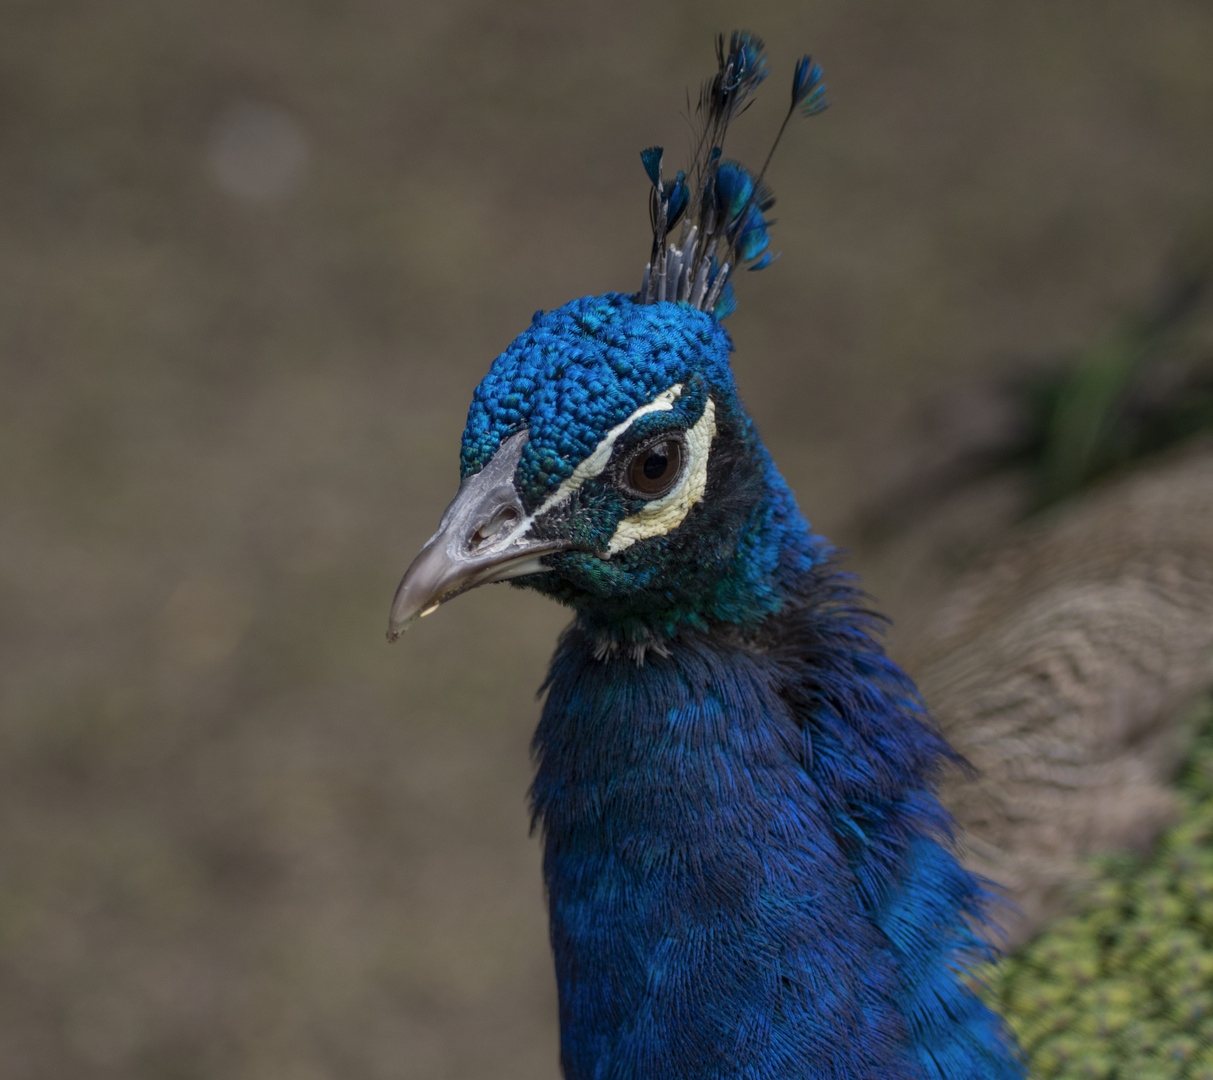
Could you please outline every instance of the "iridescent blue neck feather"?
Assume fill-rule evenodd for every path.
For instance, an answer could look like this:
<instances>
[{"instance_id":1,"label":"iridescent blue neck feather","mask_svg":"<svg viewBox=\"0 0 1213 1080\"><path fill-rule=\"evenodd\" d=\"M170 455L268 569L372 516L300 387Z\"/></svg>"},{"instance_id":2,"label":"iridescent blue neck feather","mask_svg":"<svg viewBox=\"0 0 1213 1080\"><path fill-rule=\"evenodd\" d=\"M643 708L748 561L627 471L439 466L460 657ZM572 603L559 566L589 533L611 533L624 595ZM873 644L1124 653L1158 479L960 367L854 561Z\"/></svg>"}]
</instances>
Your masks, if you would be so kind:
<instances>
[{"instance_id":1,"label":"iridescent blue neck feather","mask_svg":"<svg viewBox=\"0 0 1213 1080\"><path fill-rule=\"evenodd\" d=\"M514 431L529 431L516 479L538 535L561 536L573 546L545 559L551 570L519 581L571 605L578 612L554 659L534 748L539 766L532 793L535 821L542 829L561 1011L563 1066L568 1080L676 1078L1011 1078L1023 1075L1010 1039L959 974L988 953L979 936L988 895L950 852L950 820L933 793L936 776L953 759L904 674L884 656L856 587L835 568L828 545L811 533L738 398L729 365L731 340L715 319L688 306L610 295L579 300L536 320L496 362L475 396L464 441L464 470L473 476ZM605 556L618 520L636 510L607 470L558 496L609 433L673 386L672 404L635 422L687 430L713 402L715 425L703 497L676 529Z\"/></svg>"},{"instance_id":2,"label":"iridescent blue neck feather","mask_svg":"<svg viewBox=\"0 0 1213 1080\"><path fill-rule=\"evenodd\" d=\"M533 745L539 767L532 791L534 819L542 828L561 1017L563 1070L567 1080L765 1078L1013 1078L1023 1074L1003 1027L957 974L988 953L973 931L983 923L986 894L950 853L950 820L935 799L934 778L951 754L928 721L910 681L883 655L855 587L832 567L826 549L795 516L781 481L764 458L766 482L779 508L752 517L753 531L737 548L758 551L765 572L736 577L732 590L745 619L680 633L640 665L621 655L599 660L598 617L582 615L563 638L551 668L546 706Z\"/></svg>"}]
</instances>

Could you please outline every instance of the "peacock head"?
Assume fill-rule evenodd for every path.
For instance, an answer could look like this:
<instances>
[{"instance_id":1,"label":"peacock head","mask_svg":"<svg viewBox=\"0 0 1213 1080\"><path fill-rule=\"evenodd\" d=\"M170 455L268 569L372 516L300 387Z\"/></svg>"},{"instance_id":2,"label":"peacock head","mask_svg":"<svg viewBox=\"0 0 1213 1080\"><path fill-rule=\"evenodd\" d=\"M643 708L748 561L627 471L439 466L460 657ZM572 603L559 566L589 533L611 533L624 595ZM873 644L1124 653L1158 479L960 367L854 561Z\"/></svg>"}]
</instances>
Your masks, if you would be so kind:
<instances>
[{"instance_id":1,"label":"peacock head","mask_svg":"<svg viewBox=\"0 0 1213 1080\"><path fill-rule=\"evenodd\" d=\"M726 129L767 73L762 43L750 34L734 33L727 51L719 40L717 74L706 82L699 103L704 132L690 173L664 178L660 147L641 153L650 181L654 246L638 293L585 297L533 318L531 325L498 357L474 394L461 444L461 487L433 536L404 575L392 606L389 639L441 603L480 584L510 580L568 603L611 640L641 642L721 621L752 622L778 606L777 567L788 560L778 523L800 518L739 400L729 362L733 342L721 323L734 307L730 273L739 264L758 270L772 262L766 213L774 201L758 176L720 156ZM796 67L789 118L798 107L811 116L826 106L820 68L805 56Z\"/></svg>"}]
</instances>

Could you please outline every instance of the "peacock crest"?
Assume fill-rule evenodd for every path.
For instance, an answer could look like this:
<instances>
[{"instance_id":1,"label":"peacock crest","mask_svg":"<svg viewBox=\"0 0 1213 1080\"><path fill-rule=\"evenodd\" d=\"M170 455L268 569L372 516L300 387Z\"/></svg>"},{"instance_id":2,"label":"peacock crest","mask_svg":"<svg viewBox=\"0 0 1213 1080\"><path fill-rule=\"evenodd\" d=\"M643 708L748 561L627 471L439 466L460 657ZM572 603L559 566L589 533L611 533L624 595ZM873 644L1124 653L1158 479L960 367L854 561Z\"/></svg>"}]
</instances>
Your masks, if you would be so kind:
<instances>
[{"instance_id":1,"label":"peacock crest","mask_svg":"<svg viewBox=\"0 0 1213 1080\"><path fill-rule=\"evenodd\" d=\"M717 36L718 71L703 83L696 108L693 158L689 170L678 170L671 182L663 176L663 148L655 145L640 152L644 168L651 182L650 215L653 239L640 290L634 299L641 304L669 301L683 302L723 320L736 308L730 276L734 268L747 263L750 270L764 269L778 256L769 250L771 221L765 216L776 200L763 178L791 117L798 112L809 118L829 107L821 66L806 55L797 62L793 76L790 104L761 169L755 175L741 163L722 157L729 124L749 107L769 71L763 40L745 31L733 31L726 52L724 34ZM670 241L672 229L681 225L676 244Z\"/></svg>"}]
</instances>

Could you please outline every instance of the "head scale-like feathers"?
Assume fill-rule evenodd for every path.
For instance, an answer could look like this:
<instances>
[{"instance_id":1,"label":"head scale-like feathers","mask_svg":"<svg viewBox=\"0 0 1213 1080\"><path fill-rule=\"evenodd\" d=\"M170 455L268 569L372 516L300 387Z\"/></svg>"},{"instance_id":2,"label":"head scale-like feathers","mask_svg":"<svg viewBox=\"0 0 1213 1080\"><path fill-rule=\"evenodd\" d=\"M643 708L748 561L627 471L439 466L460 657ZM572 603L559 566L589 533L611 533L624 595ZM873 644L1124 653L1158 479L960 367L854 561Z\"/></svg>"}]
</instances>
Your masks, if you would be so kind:
<instances>
[{"instance_id":1,"label":"head scale-like feathers","mask_svg":"<svg viewBox=\"0 0 1213 1080\"><path fill-rule=\"evenodd\" d=\"M474 393L463 438L460 469L464 477L480 471L507 436L526 427L530 436L518 467L517 483L528 508L536 506L592 452L604 433L670 386L699 377L720 394L735 394L729 359L733 344L727 331L707 313L665 306L640 305L621 293L578 299L548 313L537 312L530 326L498 357Z\"/></svg>"}]
</instances>

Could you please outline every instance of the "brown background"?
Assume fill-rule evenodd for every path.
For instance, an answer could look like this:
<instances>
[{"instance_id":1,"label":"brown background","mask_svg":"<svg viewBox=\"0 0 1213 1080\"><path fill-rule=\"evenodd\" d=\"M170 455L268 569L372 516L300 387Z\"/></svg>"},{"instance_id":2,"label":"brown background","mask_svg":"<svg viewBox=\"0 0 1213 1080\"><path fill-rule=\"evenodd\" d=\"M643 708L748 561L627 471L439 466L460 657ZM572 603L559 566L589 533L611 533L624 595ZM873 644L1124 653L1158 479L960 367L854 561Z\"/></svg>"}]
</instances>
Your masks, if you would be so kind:
<instances>
[{"instance_id":1,"label":"brown background","mask_svg":"<svg viewBox=\"0 0 1213 1080\"><path fill-rule=\"evenodd\" d=\"M776 73L730 149L751 159L765 152L797 54L809 48L823 62L836 107L790 136L773 170L781 261L739 284L736 367L745 396L815 526L848 541L855 508L930 433L914 423L916 404L949 382L1089 341L1153 281L1170 246L1205 209L1213 176L1213 8L1196 0L1084 3L977 0L528 4L386 0L2 0L0 19L0 1074L7 1078L543 1078L557 1075L555 1009L538 867L524 803L535 692L564 612L504 587L462 598L388 649L382 636L392 588L456 486L458 437L473 384L534 311L583 294L637 287L647 246L646 185L636 151L662 141L674 160L685 145L684 90L710 71L713 33L741 23L767 36ZM857 551L899 616L897 568Z\"/></svg>"}]
</instances>

